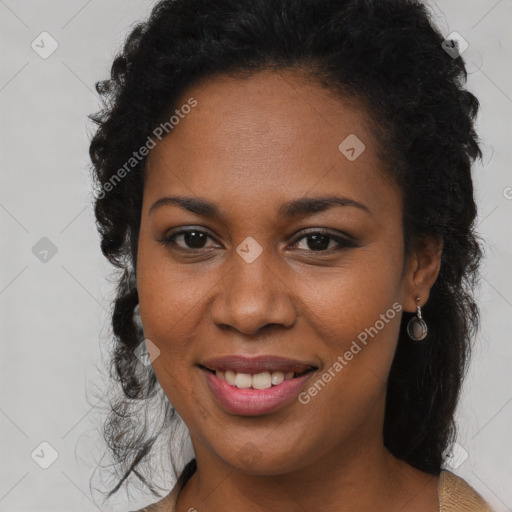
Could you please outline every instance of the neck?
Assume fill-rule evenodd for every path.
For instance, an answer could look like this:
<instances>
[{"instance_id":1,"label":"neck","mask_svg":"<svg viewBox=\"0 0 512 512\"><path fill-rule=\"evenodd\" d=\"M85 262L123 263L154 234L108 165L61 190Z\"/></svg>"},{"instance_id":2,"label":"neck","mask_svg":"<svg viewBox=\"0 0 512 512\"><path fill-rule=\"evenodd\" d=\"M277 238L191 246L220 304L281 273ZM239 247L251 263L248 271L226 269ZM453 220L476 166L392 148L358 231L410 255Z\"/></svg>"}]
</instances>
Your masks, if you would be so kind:
<instances>
[{"instance_id":1,"label":"neck","mask_svg":"<svg viewBox=\"0 0 512 512\"><path fill-rule=\"evenodd\" d=\"M427 481L419 482L417 473L421 473L391 455L380 441L355 451L337 447L310 465L285 474L269 475L253 475L242 472L220 460L210 456L202 450L196 451L198 469L179 495L177 512L192 510L213 512L226 510L226 504L233 510L240 512L260 512L271 510L303 511L312 510L323 512L331 511L374 510L376 503L380 512L397 510L414 500Z\"/></svg>"}]
</instances>

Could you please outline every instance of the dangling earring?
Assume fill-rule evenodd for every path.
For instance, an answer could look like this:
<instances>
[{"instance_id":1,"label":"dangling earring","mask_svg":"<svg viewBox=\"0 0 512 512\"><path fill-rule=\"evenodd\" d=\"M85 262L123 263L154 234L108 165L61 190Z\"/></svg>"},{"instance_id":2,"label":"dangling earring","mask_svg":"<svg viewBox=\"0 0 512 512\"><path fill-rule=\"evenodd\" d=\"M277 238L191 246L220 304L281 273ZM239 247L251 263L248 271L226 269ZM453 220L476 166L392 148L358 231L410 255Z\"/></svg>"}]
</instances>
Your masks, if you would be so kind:
<instances>
[{"instance_id":1,"label":"dangling earring","mask_svg":"<svg viewBox=\"0 0 512 512\"><path fill-rule=\"evenodd\" d=\"M417 311L416 316L412 317L409 321L407 325L407 332L410 338L415 341L419 341L424 339L427 335L428 330L427 325L423 319L421 311L421 306L417 303ZM415 299L419 302L420 298Z\"/></svg>"}]
</instances>

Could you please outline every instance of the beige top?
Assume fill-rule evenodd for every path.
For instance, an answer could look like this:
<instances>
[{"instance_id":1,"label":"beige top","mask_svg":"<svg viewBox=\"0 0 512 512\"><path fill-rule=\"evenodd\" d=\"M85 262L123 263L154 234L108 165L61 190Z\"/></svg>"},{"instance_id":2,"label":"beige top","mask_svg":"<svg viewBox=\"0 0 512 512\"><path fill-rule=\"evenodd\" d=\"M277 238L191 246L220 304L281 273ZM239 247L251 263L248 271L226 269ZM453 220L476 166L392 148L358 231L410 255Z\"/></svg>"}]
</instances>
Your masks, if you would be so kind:
<instances>
[{"instance_id":1,"label":"beige top","mask_svg":"<svg viewBox=\"0 0 512 512\"><path fill-rule=\"evenodd\" d=\"M446 470L441 472L439 482L438 492L439 498L439 512L492 512L492 510L479 494L461 478ZM175 512L176 501L181 488L187 482L183 482L180 486L178 482L170 493L161 500L135 512Z\"/></svg>"}]
</instances>

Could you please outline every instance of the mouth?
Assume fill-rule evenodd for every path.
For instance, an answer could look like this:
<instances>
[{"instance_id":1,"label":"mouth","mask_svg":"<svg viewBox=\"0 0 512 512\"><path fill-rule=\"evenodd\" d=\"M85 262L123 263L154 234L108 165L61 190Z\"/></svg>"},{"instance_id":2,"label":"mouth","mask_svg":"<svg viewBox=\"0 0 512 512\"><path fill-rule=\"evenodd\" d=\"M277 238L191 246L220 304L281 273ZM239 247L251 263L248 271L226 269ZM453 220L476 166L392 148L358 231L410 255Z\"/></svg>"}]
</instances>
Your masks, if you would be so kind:
<instances>
[{"instance_id":1,"label":"mouth","mask_svg":"<svg viewBox=\"0 0 512 512\"><path fill-rule=\"evenodd\" d=\"M214 370L203 366L202 368L233 387L241 389L246 389L250 388L260 390L269 389L273 387L281 385L283 382L301 377L311 372L315 371L316 368L311 367L302 372L286 371L265 371L252 374L250 373L238 372L234 370Z\"/></svg>"},{"instance_id":2,"label":"mouth","mask_svg":"<svg viewBox=\"0 0 512 512\"><path fill-rule=\"evenodd\" d=\"M293 402L306 382L319 367L312 364L295 360L272 356L262 356L249 358L240 356L228 356L202 362L199 366L205 376L209 387L218 404L228 413L245 416L255 416L271 413Z\"/></svg>"}]
</instances>

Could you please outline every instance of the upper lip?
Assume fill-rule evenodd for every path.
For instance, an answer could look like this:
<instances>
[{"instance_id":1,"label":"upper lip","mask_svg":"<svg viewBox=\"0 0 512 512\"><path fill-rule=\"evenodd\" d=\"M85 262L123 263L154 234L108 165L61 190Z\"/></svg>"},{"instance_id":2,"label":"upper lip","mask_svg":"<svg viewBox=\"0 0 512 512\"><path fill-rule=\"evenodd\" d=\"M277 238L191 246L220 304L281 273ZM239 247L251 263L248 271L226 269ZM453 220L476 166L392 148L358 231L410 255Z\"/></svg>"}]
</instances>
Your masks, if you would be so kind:
<instances>
[{"instance_id":1,"label":"upper lip","mask_svg":"<svg viewBox=\"0 0 512 512\"><path fill-rule=\"evenodd\" d=\"M316 369L315 366L306 362L278 356L265 355L249 357L237 355L230 355L228 356L216 357L203 361L200 365L210 370L219 371L231 370L240 373L246 373L253 374L267 371L271 372L276 371L287 372L302 373L310 369Z\"/></svg>"}]
</instances>

